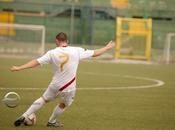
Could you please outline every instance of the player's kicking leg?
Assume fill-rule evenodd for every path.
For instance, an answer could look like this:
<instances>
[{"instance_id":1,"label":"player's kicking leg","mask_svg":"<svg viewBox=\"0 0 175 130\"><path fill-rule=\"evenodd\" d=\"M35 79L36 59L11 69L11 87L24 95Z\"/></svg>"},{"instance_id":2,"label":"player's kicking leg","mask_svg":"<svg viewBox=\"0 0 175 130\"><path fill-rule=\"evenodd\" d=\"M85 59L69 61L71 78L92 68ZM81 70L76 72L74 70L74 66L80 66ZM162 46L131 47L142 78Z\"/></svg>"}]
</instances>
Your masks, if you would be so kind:
<instances>
[{"instance_id":1,"label":"player's kicking leg","mask_svg":"<svg viewBox=\"0 0 175 130\"><path fill-rule=\"evenodd\" d=\"M56 93L57 92L53 91L48 87L48 89L44 92L43 96L39 98L35 101L33 103L29 108L21 117L17 119L14 123L15 126L21 126L19 125L24 124L25 118L32 114L33 113L34 113L38 110L46 103L49 101L53 100L54 98L55 100Z\"/></svg>"},{"instance_id":2,"label":"player's kicking leg","mask_svg":"<svg viewBox=\"0 0 175 130\"><path fill-rule=\"evenodd\" d=\"M46 102L43 97L41 97L34 102L33 103L29 108L21 117L17 119L14 123L15 126L19 126L24 123L25 118L38 110L43 106Z\"/></svg>"},{"instance_id":3,"label":"player's kicking leg","mask_svg":"<svg viewBox=\"0 0 175 130\"><path fill-rule=\"evenodd\" d=\"M60 116L64 111L67 107L71 105L74 99L75 93L75 91L70 91L72 92L63 92L59 94L61 95L59 95L61 99L61 103L54 108L52 115L51 115L47 124L48 127L63 127L63 124L57 121L57 118L61 117Z\"/></svg>"}]
</instances>

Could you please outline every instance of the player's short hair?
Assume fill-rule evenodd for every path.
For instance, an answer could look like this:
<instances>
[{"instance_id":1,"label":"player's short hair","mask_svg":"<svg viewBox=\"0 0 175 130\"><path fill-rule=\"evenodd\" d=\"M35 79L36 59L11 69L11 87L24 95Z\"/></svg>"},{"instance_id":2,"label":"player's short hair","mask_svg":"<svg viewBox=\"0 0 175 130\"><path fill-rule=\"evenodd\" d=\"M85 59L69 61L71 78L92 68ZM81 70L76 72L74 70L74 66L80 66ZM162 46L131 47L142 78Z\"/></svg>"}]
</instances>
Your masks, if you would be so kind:
<instances>
[{"instance_id":1,"label":"player's short hair","mask_svg":"<svg viewBox=\"0 0 175 130\"><path fill-rule=\"evenodd\" d=\"M60 42L64 42L67 41L67 35L65 33L61 32L56 35L56 39Z\"/></svg>"}]
</instances>

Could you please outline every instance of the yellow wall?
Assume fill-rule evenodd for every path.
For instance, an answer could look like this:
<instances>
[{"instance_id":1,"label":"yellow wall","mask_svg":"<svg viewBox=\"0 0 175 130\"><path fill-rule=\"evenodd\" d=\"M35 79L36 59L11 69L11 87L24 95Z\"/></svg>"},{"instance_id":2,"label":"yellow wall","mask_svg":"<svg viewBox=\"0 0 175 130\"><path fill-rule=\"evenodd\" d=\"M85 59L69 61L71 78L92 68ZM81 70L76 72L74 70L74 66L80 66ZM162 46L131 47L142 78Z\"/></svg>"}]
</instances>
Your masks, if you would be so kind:
<instances>
[{"instance_id":1,"label":"yellow wall","mask_svg":"<svg viewBox=\"0 0 175 130\"><path fill-rule=\"evenodd\" d=\"M127 8L128 6L128 0L111 0L111 3L112 7L117 8Z\"/></svg>"},{"instance_id":2,"label":"yellow wall","mask_svg":"<svg viewBox=\"0 0 175 130\"><path fill-rule=\"evenodd\" d=\"M14 23L14 15L12 13L6 12L0 12L0 23L6 23L10 24ZM9 28L5 27L1 27L0 25L0 35L14 35L15 33L14 28L12 27L7 27Z\"/></svg>"}]
</instances>

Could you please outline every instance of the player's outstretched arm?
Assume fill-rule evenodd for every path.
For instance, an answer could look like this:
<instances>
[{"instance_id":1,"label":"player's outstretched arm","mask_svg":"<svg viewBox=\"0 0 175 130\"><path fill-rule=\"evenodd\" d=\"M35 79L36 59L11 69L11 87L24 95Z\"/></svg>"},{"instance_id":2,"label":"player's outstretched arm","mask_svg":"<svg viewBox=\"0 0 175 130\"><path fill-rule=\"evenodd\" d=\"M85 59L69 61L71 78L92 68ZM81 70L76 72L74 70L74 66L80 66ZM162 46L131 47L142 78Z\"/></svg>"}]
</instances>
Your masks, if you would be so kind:
<instances>
[{"instance_id":1,"label":"player's outstretched arm","mask_svg":"<svg viewBox=\"0 0 175 130\"><path fill-rule=\"evenodd\" d=\"M93 57L96 57L101 55L107 51L115 47L115 43L112 41L110 41L105 47L98 49L94 50L94 54Z\"/></svg>"},{"instance_id":2,"label":"player's outstretched arm","mask_svg":"<svg viewBox=\"0 0 175 130\"><path fill-rule=\"evenodd\" d=\"M20 71L21 70L35 67L39 65L40 65L38 61L35 59L33 60L32 60L25 64L20 66L13 66L9 69L13 72L16 71Z\"/></svg>"}]
</instances>

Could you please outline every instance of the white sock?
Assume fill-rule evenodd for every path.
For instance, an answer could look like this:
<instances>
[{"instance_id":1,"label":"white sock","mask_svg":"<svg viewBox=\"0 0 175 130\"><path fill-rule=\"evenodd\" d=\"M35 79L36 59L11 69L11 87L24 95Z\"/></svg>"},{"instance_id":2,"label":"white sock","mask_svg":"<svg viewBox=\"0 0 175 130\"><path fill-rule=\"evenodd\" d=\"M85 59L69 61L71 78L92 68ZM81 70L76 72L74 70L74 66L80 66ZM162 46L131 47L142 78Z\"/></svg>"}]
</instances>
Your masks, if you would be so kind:
<instances>
[{"instance_id":1,"label":"white sock","mask_svg":"<svg viewBox=\"0 0 175 130\"><path fill-rule=\"evenodd\" d=\"M40 98L33 102L33 103L29 108L23 115L25 117L30 115L40 109L45 103L44 99L41 97Z\"/></svg>"},{"instance_id":2,"label":"white sock","mask_svg":"<svg viewBox=\"0 0 175 130\"><path fill-rule=\"evenodd\" d=\"M63 113L64 109L62 109L57 105L54 109L52 114L50 118L49 119L50 124L51 123L55 123L57 118L58 117Z\"/></svg>"}]
</instances>

